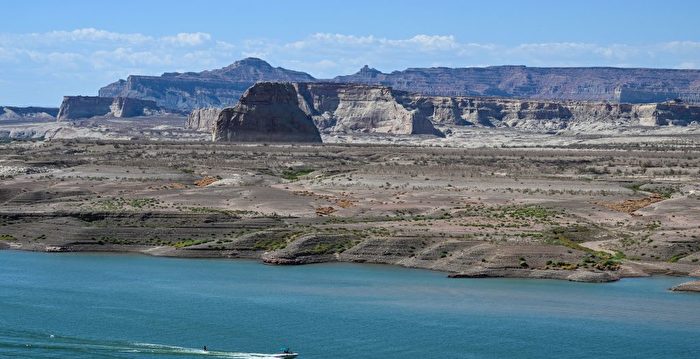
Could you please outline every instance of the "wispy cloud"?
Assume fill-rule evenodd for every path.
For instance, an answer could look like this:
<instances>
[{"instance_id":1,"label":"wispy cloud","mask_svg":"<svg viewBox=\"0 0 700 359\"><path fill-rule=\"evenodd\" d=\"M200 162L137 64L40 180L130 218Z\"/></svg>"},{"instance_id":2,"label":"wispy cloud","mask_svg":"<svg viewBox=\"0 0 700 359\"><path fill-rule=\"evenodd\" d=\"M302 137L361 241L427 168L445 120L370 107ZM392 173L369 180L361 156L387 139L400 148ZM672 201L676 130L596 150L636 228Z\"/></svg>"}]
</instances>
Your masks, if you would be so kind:
<instances>
[{"instance_id":1,"label":"wispy cloud","mask_svg":"<svg viewBox=\"0 0 700 359\"><path fill-rule=\"evenodd\" d=\"M244 56L261 57L276 64L310 72L319 77L328 77L356 71L360 66L367 64L386 71L420 66L470 66L512 64L522 64L534 66L625 66L694 68L700 55L700 42L684 41L637 45L566 42L544 43L526 43L509 46L499 44L462 42L451 35L435 35L419 34L405 38L391 38L329 33L316 33L295 41L283 42L267 39L253 39L234 44L214 38L211 34L201 32L183 33L157 37L139 33L120 33L91 28L22 34L0 34L0 67L4 63L19 63L26 67L34 66L36 71L48 74L61 70L80 71L98 70L127 75L129 71L144 73L199 70L211 66L222 66Z\"/></svg>"},{"instance_id":2,"label":"wispy cloud","mask_svg":"<svg viewBox=\"0 0 700 359\"><path fill-rule=\"evenodd\" d=\"M189 33L180 33L168 36L156 37L138 33L118 33L92 28L86 28L69 31L54 31L43 33L15 34L0 34L0 68L5 63L21 63L23 67L47 76L61 76L59 72L70 71L79 71L83 73L94 71L105 71L111 75L118 73L123 77L133 72L150 74L164 71L204 69L210 66L228 62L237 56L234 45L223 41L213 41L210 34L201 32Z\"/></svg>"},{"instance_id":3,"label":"wispy cloud","mask_svg":"<svg viewBox=\"0 0 700 359\"><path fill-rule=\"evenodd\" d=\"M408 67L441 66L461 67L511 64L535 66L617 66L686 68L693 67L700 55L700 42L684 41L636 45L622 44L605 44L570 42L527 43L512 45L485 43L461 42L451 35L429 35L421 34L402 39L327 33L317 33L300 40L284 43L260 40L244 42L241 46L244 54L254 55L272 60L283 65L297 64L297 68L325 77L356 71L360 66L367 64L385 71L398 70ZM336 66L319 66L332 61Z\"/></svg>"},{"instance_id":4,"label":"wispy cloud","mask_svg":"<svg viewBox=\"0 0 700 359\"><path fill-rule=\"evenodd\" d=\"M122 33L92 28L22 34L0 33L0 75L12 91L0 89L0 97L10 98L24 87L26 93L36 93L27 83L39 83L51 85L52 97L73 93L94 94L98 87L131 74L156 74L173 71L196 71L224 66L245 56L261 57L275 65L308 72L321 79L354 72L366 64L384 71L399 70L410 67L446 66L455 67L519 64L531 66L615 66L638 67L700 68L700 42L679 40L661 43L639 44L606 44L571 42L526 43L510 45L461 41L451 34L418 34L403 38L390 38L372 35L317 33L296 40L284 42L271 39L248 39L232 43L203 32L181 33L158 36L139 33Z\"/></svg>"}]
</instances>

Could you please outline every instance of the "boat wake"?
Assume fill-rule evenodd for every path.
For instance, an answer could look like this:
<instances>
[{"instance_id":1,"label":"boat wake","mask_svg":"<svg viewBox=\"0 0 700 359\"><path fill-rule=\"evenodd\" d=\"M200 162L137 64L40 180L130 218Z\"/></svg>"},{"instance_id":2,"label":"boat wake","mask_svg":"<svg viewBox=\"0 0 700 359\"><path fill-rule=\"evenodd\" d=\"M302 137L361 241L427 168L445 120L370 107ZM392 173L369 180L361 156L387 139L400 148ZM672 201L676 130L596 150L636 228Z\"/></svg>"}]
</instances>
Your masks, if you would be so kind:
<instances>
[{"instance_id":1,"label":"boat wake","mask_svg":"<svg viewBox=\"0 0 700 359\"><path fill-rule=\"evenodd\" d=\"M205 351L201 349L188 348L184 347L146 343L133 343L132 345L139 348L137 352L157 354L171 354L202 355L215 358L238 358L242 359L247 358L254 358L258 359L265 358L275 358L274 354L236 352L216 351L213 350L209 351Z\"/></svg>"},{"instance_id":2,"label":"boat wake","mask_svg":"<svg viewBox=\"0 0 700 359\"><path fill-rule=\"evenodd\" d=\"M109 358L160 357L191 357L218 358L253 359L275 358L274 354L237 352L210 350L206 351L201 349L150 343L107 341L61 336L48 333L41 333L3 330L0 334L0 358L6 355L21 357L29 356L36 358L49 357L54 358L57 354L61 357L82 358L96 358L100 357Z\"/></svg>"}]
</instances>

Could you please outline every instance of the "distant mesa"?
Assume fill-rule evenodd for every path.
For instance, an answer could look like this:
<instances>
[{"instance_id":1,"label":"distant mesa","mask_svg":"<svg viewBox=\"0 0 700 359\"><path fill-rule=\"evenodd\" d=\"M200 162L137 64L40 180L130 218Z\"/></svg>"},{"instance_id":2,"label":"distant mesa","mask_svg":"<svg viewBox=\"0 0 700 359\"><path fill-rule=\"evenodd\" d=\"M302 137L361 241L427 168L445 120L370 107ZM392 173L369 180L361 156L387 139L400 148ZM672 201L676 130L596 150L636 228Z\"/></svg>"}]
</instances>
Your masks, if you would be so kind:
<instances>
[{"instance_id":1,"label":"distant mesa","mask_svg":"<svg viewBox=\"0 0 700 359\"><path fill-rule=\"evenodd\" d=\"M58 108L42 107L24 107L6 106L4 107L0 107L0 121L8 121L29 120L37 122L55 120L59 110Z\"/></svg>"},{"instance_id":2,"label":"distant mesa","mask_svg":"<svg viewBox=\"0 0 700 359\"><path fill-rule=\"evenodd\" d=\"M247 58L220 69L199 72L173 73L166 73L161 76L151 76L131 75L125 80L120 80L104 87L99 90L99 97L123 97L136 98L153 101L159 106L172 110L189 112L194 109L212 107L224 108L235 105L246 90L255 83L261 81L303 82L316 80L307 73L272 66L268 63L258 58Z\"/></svg>"},{"instance_id":3,"label":"distant mesa","mask_svg":"<svg viewBox=\"0 0 700 359\"><path fill-rule=\"evenodd\" d=\"M137 99L133 98L119 97L114 98L110 97L82 96L65 96L57 114L58 121L67 120L71 120L87 118L91 118L97 116L109 116L121 118L133 117L151 115L164 112L164 109L157 105L154 101Z\"/></svg>"},{"instance_id":4,"label":"distant mesa","mask_svg":"<svg viewBox=\"0 0 700 359\"><path fill-rule=\"evenodd\" d=\"M365 66L355 74L335 77L332 81L342 83L364 83L390 86L396 89L409 91L426 95L445 96L499 97L508 98L548 100L602 101L621 103L640 103L663 102L678 98L690 103L700 104L700 70L593 67L560 67L546 68L519 66L501 66L458 68L437 67L429 68L411 68L390 73L383 73Z\"/></svg>"},{"instance_id":5,"label":"distant mesa","mask_svg":"<svg viewBox=\"0 0 700 359\"><path fill-rule=\"evenodd\" d=\"M272 66L264 60L256 58L245 58L223 68L199 72L165 73L160 76L131 75L125 80L120 80L99 89L99 97L127 97L154 101L157 105L171 110L188 112L200 108L222 108L234 106L247 88L260 81L284 82L319 82L354 83L387 86L397 90L433 96L459 96L512 98L534 100L590 101L620 103L640 103L663 102L679 98L688 104L700 104L700 70L647 69L598 67L546 68L519 66L505 66L454 68L441 67L427 68L415 68L385 73L365 65L357 73L326 80L319 80L306 73Z\"/></svg>"}]
</instances>

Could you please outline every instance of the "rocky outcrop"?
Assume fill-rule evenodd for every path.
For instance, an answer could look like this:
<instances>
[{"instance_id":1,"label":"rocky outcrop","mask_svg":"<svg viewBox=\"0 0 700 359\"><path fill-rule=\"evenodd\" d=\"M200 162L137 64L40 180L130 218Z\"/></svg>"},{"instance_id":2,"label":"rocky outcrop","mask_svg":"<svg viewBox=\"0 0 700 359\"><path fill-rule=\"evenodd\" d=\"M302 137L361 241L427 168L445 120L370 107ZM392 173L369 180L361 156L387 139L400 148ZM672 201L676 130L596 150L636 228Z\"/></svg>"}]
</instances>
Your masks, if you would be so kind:
<instances>
[{"instance_id":1,"label":"rocky outcrop","mask_svg":"<svg viewBox=\"0 0 700 359\"><path fill-rule=\"evenodd\" d=\"M218 119L215 130L214 140L227 139L232 123L228 120L234 116L243 117L253 114L256 119L266 115L272 119L287 117L300 122L303 116L312 119L318 131L326 133L379 133L408 135L415 134L426 134L443 136L421 112L411 107L406 107L402 101L409 94L394 91L390 88L381 86L322 83L263 83L255 84L241 99L239 105L232 109L224 109Z\"/></svg>"},{"instance_id":2,"label":"rocky outcrop","mask_svg":"<svg viewBox=\"0 0 700 359\"><path fill-rule=\"evenodd\" d=\"M452 97L439 97L412 95L405 99L409 103L408 107L415 107L427 118L436 125L471 125L489 127L508 127L542 132L562 130L578 130L583 131L599 129L611 129L628 126L657 126L672 125L683 126L700 122L700 106L670 102L654 104L623 104L595 102L518 100L498 98Z\"/></svg>"},{"instance_id":3,"label":"rocky outcrop","mask_svg":"<svg viewBox=\"0 0 700 359\"><path fill-rule=\"evenodd\" d=\"M437 96L480 96L531 99L590 101L607 101L629 103L663 102L678 98L690 103L700 103L700 70L649 69L600 67L590 68L543 68L519 66L503 66L460 68L411 68L390 73L383 73L365 66L356 74L336 77L332 81L342 83L360 83L390 86L396 89Z\"/></svg>"},{"instance_id":4,"label":"rocky outcrop","mask_svg":"<svg viewBox=\"0 0 700 359\"><path fill-rule=\"evenodd\" d=\"M136 98L155 101L157 105L168 109L188 112L197 108L217 107L221 108L235 105L245 90L259 81L287 81L302 82L316 80L310 75L305 73L272 66L265 61L255 58L246 58L223 68L209 71L178 73L165 73L161 76L141 76L133 75L124 80L120 80L104 87L99 90L99 97L123 97Z\"/></svg>"},{"instance_id":5,"label":"rocky outcrop","mask_svg":"<svg viewBox=\"0 0 700 359\"><path fill-rule=\"evenodd\" d=\"M296 111L295 105L313 119L319 131L326 134L372 133L407 135L424 134L444 136L435 126L463 125L500 128L514 128L537 132L548 132L566 130L585 132L634 126L685 126L695 123L700 124L700 106L674 102L651 104L626 104L574 101L519 100L498 98L429 96L394 90L386 86L372 85L328 83L265 84L264 89L271 90L277 85L295 93L296 101L284 97L286 109ZM189 127L207 130L215 110L193 111L188 121ZM259 106L281 105L270 102Z\"/></svg>"},{"instance_id":6,"label":"rocky outcrop","mask_svg":"<svg viewBox=\"0 0 700 359\"><path fill-rule=\"evenodd\" d=\"M692 281L690 282L686 282L678 285L671 288L672 291L691 292L696 292L700 293L700 281Z\"/></svg>"},{"instance_id":7,"label":"rocky outcrop","mask_svg":"<svg viewBox=\"0 0 700 359\"><path fill-rule=\"evenodd\" d=\"M194 110L189 114L184 128L193 129L199 131L210 131L213 129L218 117L222 110L221 108L205 108Z\"/></svg>"},{"instance_id":8,"label":"rocky outcrop","mask_svg":"<svg viewBox=\"0 0 700 359\"><path fill-rule=\"evenodd\" d=\"M85 118L89 118L97 116L111 116L121 118L152 115L163 112L163 109L158 106L152 101L129 98L118 97L114 98L108 97L82 96L65 96L57 115L57 120L69 120Z\"/></svg>"},{"instance_id":9,"label":"rocky outcrop","mask_svg":"<svg viewBox=\"0 0 700 359\"><path fill-rule=\"evenodd\" d=\"M21 120L26 121L44 121L55 120L58 113L59 108L33 107L18 107L6 106L4 107L0 107L0 121L10 120L17 121Z\"/></svg>"},{"instance_id":10,"label":"rocky outcrop","mask_svg":"<svg viewBox=\"0 0 700 359\"><path fill-rule=\"evenodd\" d=\"M213 130L213 140L229 142L321 142L320 134L311 117L300 108L295 87L289 83L275 83L261 82L248 89L235 107L223 109L219 115Z\"/></svg>"},{"instance_id":11,"label":"rocky outcrop","mask_svg":"<svg viewBox=\"0 0 700 359\"><path fill-rule=\"evenodd\" d=\"M111 112L110 107L115 98L105 97L83 96L64 96L63 101L59 109L57 116L57 120L66 120L92 117L106 115Z\"/></svg>"},{"instance_id":12,"label":"rocky outcrop","mask_svg":"<svg viewBox=\"0 0 700 359\"><path fill-rule=\"evenodd\" d=\"M408 93L394 90L388 87L372 85L318 83L300 83L294 85L298 93L300 105L305 112L312 116L319 130L326 133L350 133L354 132L371 133L401 134L405 135L418 134L425 134L443 136L441 132L436 129L424 112L420 111L411 100Z\"/></svg>"},{"instance_id":13,"label":"rocky outcrop","mask_svg":"<svg viewBox=\"0 0 700 359\"><path fill-rule=\"evenodd\" d=\"M152 101L123 97L116 97L110 106L111 115L120 118L155 115L164 111Z\"/></svg>"}]
</instances>

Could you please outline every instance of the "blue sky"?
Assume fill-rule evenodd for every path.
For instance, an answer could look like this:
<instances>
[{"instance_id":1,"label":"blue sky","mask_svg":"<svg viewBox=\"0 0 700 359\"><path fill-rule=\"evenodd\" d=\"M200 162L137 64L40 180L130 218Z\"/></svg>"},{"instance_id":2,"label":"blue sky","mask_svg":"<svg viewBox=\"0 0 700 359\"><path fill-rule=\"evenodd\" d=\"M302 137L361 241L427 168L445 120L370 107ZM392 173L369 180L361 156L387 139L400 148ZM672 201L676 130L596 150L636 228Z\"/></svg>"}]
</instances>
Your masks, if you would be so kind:
<instances>
[{"instance_id":1,"label":"blue sky","mask_svg":"<svg viewBox=\"0 0 700 359\"><path fill-rule=\"evenodd\" d=\"M549 0L434 1L390 0L318 1L193 1L121 0L117 2L89 1L6 1L2 2L3 19L0 25L0 105L35 105L58 106L63 95L94 95L99 87L130 74L158 75L170 71L196 71L221 67L246 56L261 57L274 65L305 71L319 78L351 73L366 64L386 72L411 67L447 66L454 67L520 64L531 66L596 66L700 68L700 1Z\"/></svg>"}]
</instances>

